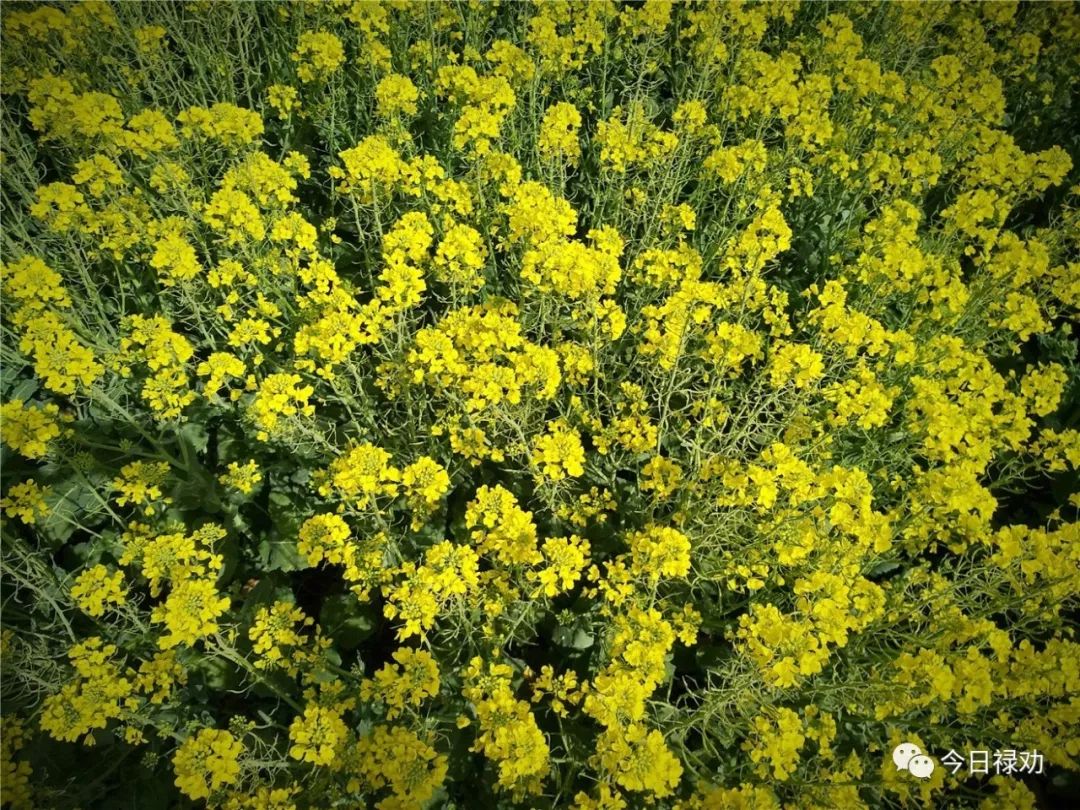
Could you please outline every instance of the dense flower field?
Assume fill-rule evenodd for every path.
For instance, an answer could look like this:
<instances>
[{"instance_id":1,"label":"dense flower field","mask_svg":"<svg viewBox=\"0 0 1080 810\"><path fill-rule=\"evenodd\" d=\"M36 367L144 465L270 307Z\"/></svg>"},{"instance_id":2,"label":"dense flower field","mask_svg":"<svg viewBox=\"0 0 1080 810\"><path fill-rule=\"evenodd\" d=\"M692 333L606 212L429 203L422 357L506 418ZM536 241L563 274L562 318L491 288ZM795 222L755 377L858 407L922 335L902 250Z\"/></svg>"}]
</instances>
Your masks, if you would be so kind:
<instances>
[{"instance_id":1,"label":"dense flower field","mask_svg":"<svg viewBox=\"0 0 1080 810\"><path fill-rule=\"evenodd\" d=\"M1076 798L1080 753L1080 575L1077 315L1080 304L1080 10L1074 4L328 2L3 4L2 206L3 674L2 803L13 808L680 808L1034 807ZM1040 752L1045 774L952 771L942 757L971 750ZM938 763L929 779L898 768L890 753L900 742L918 746Z\"/></svg>"}]
</instances>

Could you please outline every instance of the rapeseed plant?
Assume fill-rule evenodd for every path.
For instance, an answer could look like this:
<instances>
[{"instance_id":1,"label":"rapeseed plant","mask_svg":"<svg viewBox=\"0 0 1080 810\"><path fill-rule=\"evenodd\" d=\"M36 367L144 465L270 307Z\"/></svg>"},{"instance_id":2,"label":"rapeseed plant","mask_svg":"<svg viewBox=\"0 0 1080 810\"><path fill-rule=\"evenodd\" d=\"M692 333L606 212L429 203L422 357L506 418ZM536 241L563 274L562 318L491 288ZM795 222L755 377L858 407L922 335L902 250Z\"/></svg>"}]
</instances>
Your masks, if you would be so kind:
<instances>
[{"instance_id":1,"label":"rapeseed plant","mask_svg":"<svg viewBox=\"0 0 1080 810\"><path fill-rule=\"evenodd\" d=\"M3 446L2 804L6 807L419 808L1033 807L1067 799L1080 765L1080 580L1077 314L1080 310L1079 13L1075 3L534 2L327 0L259 4L89 2L5 4L0 14L3 174L0 436ZM941 756L971 749L1039 751L1045 778L950 773ZM902 743L930 753L939 765L926 780L897 768L889 752Z\"/></svg>"}]
</instances>

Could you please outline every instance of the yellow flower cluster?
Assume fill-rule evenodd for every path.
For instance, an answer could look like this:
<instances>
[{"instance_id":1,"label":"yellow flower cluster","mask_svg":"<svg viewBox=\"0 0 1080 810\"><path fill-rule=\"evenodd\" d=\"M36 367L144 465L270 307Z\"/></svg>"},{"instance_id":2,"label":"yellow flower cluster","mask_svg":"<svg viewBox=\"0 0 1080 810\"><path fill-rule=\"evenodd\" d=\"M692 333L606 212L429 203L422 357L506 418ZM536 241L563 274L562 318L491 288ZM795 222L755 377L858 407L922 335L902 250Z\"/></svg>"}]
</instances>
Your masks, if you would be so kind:
<instances>
[{"instance_id":1,"label":"yellow flower cluster","mask_svg":"<svg viewBox=\"0 0 1080 810\"><path fill-rule=\"evenodd\" d=\"M539 436L535 443L534 461L541 469L543 477L551 481L560 481L568 477L578 477L584 473L585 452L578 434L564 422L554 422L549 425L547 432Z\"/></svg>"},{"instance_id":2,"label":"yellow flower cluster","mask_svg":"<svg viewBox=\"0 0 1080 810\"><path fill-rule=\"evenodd\" d=\"M106 566L99 564L88 568L77 577L70 590L72 598L84 613L92 617L101 617L110 605L121 606L126 603L123 571L111 571Z\"/></svg>"},{"instance_id":3,"label":"yellow flower cluster","mask_svg":"<svg viewBox=\"0 0 1080 810\"><path fill-rule=\"evenodd\" d=\"M164 625L166 633L157 640L162 650L182 645L192 646L200 639L213 635L219 628L218 620L230 607L231 599L218 593L215 583L223 565L222 555L213 549L228 533L219 526L209 523L189 534L176 531L157 533L144 524L132 523L122 539L124 550L119 560L121 565L135 564L148 582L151 595L157 597L167 582L170 588L167 597L152 609L150 618L153 623Z\"/></svg>"},{"instance_id":4,"label":"yellow flower cluster","mask_svg":"<svg viewBox=\"0 0 1080 810\"><path fill-rule=\"evenodd\" d=\"M160 646L165 649L181 645L193 645L200 639L216 633L219 627L218 620L229 608L232 600L219 594L213 581L205 578L190 578L174 583L165 601L152 612L152 622L165 624L166 634L159 639Z\"/></svg>"},{"instance_id":5,"label":"yellow flower cluster","mask_svg":"<svg viewBox=\"0 0 1080 810\"><path fill-rule=\"evenodd\" d=\"M754 719L753 728L755 733L753 742L745 744L751 760L759 765L759 769L763 775L768 775L780 782L788 780L799 760L800 750L806 742L802 720L796 712L786 708L778 708L775 717L759 716Z\"/></svg>"},{"instance_id":6,"label":"yellow flower cluster","mask_svg":"<svg viewBox=\"0 0 1080 810\"><path fill-rule=\"evenodd\" d=\"M657 610L633 609L617 617L610 653L611 661L597 675L583 703L584 712L606 727L597 739L595 759L619 787L663 798L673 792L681 777L682 766L666 745L662 734L657 729L649 729L645 722L645 705L649 696L665 677L665 659L675 639L674 631Z\"/></svg>"},{"instance_id":7,"label":"yellow flower cluster","mask_svg":"<svg viewBox=\"0 0 1080 810\"><path fill-rule=\"evenodd\" d=\"M338 756L340 747L344 744L348 731L339 710L334 707L325 707L317 705L307 705L302 714L295 717L289 728L289 739L291 743L289 754L292 758L320 766L330 766Z\"/></svg>"},{"instance_id":8,"label":"yellow flower cluster","mask_svg":"<svg viewBox=\"0 0 1080 810\"><path fill-rule=\"evenodd\" d=\"M469 150L477 156L487 155L493 149L493 142L498 140L503 123L516 103L516 96L509 82L500 75L481 76L470 66L447 65L439 69L435 84L439 95L460 107L460 112L454 123L452 142L454 149Z\"/></svg>"},{"instance_id":9,"label":"yellow flower cluster","mask_svg":"<svg viewBox=\"0 0 1080 810\"><path fill-rule=\"evenodd\" d=\"M297 648L304 647L305 639L298 629L312 625L314 621L291 603L278 601L269 606L262 607L257 611L248 634L253 650L259 657L255 662L255 666L261 669L272 669L279 666L294 674L297 670L297 665L304 659Z\"/></svg>"},{"instance_id":10,"label":"yellow flower cluster","mask_svg":"<svg viewBox=\"0 0 1080 810\"><path fill-rule=\"evenodd\" d=\"M53 311L47 310L25 321L19 350L33 359L35 373L50 391L63 395L71 395L92 385L104 370L102 365L95 360L93 352L82 343L76 334Z\"/></svg>"},{"instance_id":11,"label":"yellow flower cluster","mask_svg":"<svg viewBox=\"0 0 1080 810\"><path fill-rule=\"evenodd\" d=\"M148 462L136 461L126 465L120 470L120 474L112 483L113 489L119 492L116 502L120 506L131 504L135 506L142 506L145 514L152 515L157 511L156 502L161 501L166 504L170 502L169 498L163 496L162 486L166 481L170 473L170 466L164 462Z\"/></svg>"},{"instance_id":12,"label":"yellow flower cluster","mask_svg":"<svg viewBox=\"0 0 1080 810\"><path fill-rule=\"evenodd\" d=\"M252 143L264 133L264 126L261 117L254 111L224 102L218 102L208 108L197 106L191 107L181 112L176 119L182 135L188 138L216 140L227 148L236 149Z\"/></svg>"},{"instance_id":13,"label":"yellow flower cluster","mask_svg":"<svg viewBox=\"0 0 1080 810\"><path fill-rule=\"evenodd\" d=\"M417 115L417 103L420 97L419 91L408 76L397 74L392 74L381 79L376 87L375 93L379 115L386 119L394 119L400 116L411 117Z\"/></svg>"},{"instance_id":14,"label":"yellow flower cluster","mask_svg":"<svg viewBox=\"0 0 1080 810\"><path fill-rule=\"evenodd\" d=\"M392 498L398 494L401 471L390 464L390 453L370 443L359 443L349 448L332 462L326 471L320 471L316 478L319 493L325 497L334 496L352 504L358 509L364 509L374 498L385 497Z\"/></svg>"},{"instance_id":15,"label":"yellow flower cluster","mask_svg":"<svg viewBox=\"0 0 1080 810\"><path fill-rule=\"evenodd\" d=\"M12 315L13 322L18 323L48 308L67 309L71 307L71 301L64 287L61 275L47 265L40 259L31 255L26 255L20 259L3 265L3 293L17 303L17 309Z\"/></svg>"},{"instance_id":16,"label":"yellow flower cluster","mask_svg":"<svg viewBox=\"0 0 1080 810\"><path fill-rule=\"evenodd\" d=\"M177 749L172 761L176 774L176 786L191 799L204 799L226 786L234 784L239 778L241 766L239 761L244 752L243 744L227 730L205 728L184 741Z\"/></svg>"},{"instance_id":17,"label":"yellow flower cluster","mask_svg":"<svg viewBox=\"0 0 1080 810\"><path fill-rule=\"evenodd\" d=\"M535 564L542 559L537 547L537 531L530 512L522 510L513 494L501 486L492 487L483 486L477 491L475 499L468 504L465 517L465 526L471 530L472 540L481 554L489 555L506 566Z\"/></svg>"},{"instance_id":18,"label":"yellow flower cluster","mask_svg":"<svg viewBox=\"0 0 1080 810\"><path fill-rule=\"evenodd\" d=\"M93 636L71 647L67 654L76 676L58 692L47 697L43 704L40 719L41 728L57 740L73 742L85 735L91 735L93 730L106 728L110 720L124 716L124 703L134 687L122 668L122 663L116 659L118 649L115 645L106 643L99 637Z\"/></svg>"},{"instance_id":19,"label":"yellow flower cluster","mask_svg":"<svg viewBox=\"0 0 1080 810\"><path fill-rule=\"evenodd\" d=\"M545 157L565 161L575 165L579 162L581 152L578 133L582 124L580 112L571 104L563 102L550 106L545 112L541 123L537 147L540 154Z\"/></svg>"},{"instance_id":20,"label":"yellow flower cluster","mask_svg":"<svg viewBox=\"0 0 1080 810\"><path fill-rule=\"evenodd\" d=\"M0 775L2 779L0 786L0 801L16 810L28 810L34 806L30 780L33 772L30 762L24 758L16 760L15 755L25 746L27 739L22 721L12 716L3 718L2 735L0 739Z\"/></svg>"},{"instance_id":21,"label":"yellow flower cluster","mask_svg":"<svg viewBox=\"0 0 1080 810\"><path fill-rule=\"evenodd\" d=\"M401 578L387 589L387 602L382 613L388 620L401 619L405 622L396 632L400 641L415 635L425 636L443 610L463 604L464 598L479 586L479 558L471 548L444 541L430 548L425 552L422 564L418 566L410 562L403 563L394 574Z\"/></svg>"},{"instance_id":22,"label":"yellow flower cluster","mask_svg":"<svg viewBox=\"0 0 1080 810\"><path fill-rule=\"evenodd\" d=\"M301 34L295 50L291 54L292 60L297 63L297 75L301 82L308 83L323 80L339 68L345 59L344 48L340 39L334 34L324 31L308 31Z\"/></svg>"},{"instance_id":23,"label":"yellow flower cluster","mask_svg":"<svg viewBox=\"0 0 1080 810\"><path fill-rule=\"evenodd\" d=\"M451 481L446 469L432 458L422 457L404 468L401 477L401 482L409 500L409 505L413 512L412 528L417 531L435 511L450 489Z\"/></svg>"},{"instance_id":24,"label":"yellow flower cluster","mask_svg":"<svg viewBox=\"0 0 1080 810\"><path fill-rule=\"evenodd\" d=\"M370 735L359 740L357 754L361 773L366 783L376 790L389 789L389 794L374 805L380 810L422 806L429 801L444 781L447 773L447 757L436 752L431 744L407 729L399 726L377 725Z\"/></svg>"},{"instance_id":25,"label":"yellow flower cluster","mask_svg":"<svg viewBox=\"0 0 1080 810\"><path fill-rule=\"evenodd\" d=\"M665 499L677 493L683 478L682 468L676 463L661 456L655 456L642 468L640 488L644 491L653 492L656 499Z\"/></svg>"},{"instance_id":26,"label":"yellow flower cluster","mask_svg":"<svg viewBox=\"0 0 1080 810\"><path fill-rule=\"evenodd\" d=\"M341 193L354 194L366 202L374 202L377 195L389 193L400 181L405 167L399 155L384 137L374 135L365 138L356 146L338 153L343 165L331 167L329 173L331 177L340 181L336 187Z\"/></svg>"},{"instance_id":27,"label":"yellow flower cluster","mask_svg":"<svg viewBox=\"0 0 1080 810\"><path fill-rule=\"evenodd\" d=\"M250 460L242 464L235 462L230 462L225 473L219 476L219 481L224 485L244 495L250 495L259 485L263 479L263 475L256 460Z\"/></svg>"},{"instance_id":28,"label":"yellow flower cluster","mask_svg":"<svg viewBox=\"0 0 1080 810\"><path fill-rule=\"evenodd\" d=\"M32 478L14 485L8 489L7 493L0 501L0 507L8 517L16 517L24 523L30 525L34 524L37 517L49 514L50 510L46 499L51 493L51 489L47 487L41 487Z\"/></svg>"},{"instance_id":29,"label":"yellow flower cluster","mask_svg":"<svg viewBox=\"0 0 1080 810\"><path fill-rule=\"evenodd\" d=\"M527 702L516 700L510 686L511 667L476 657L471 660L465 674L467 681L462 693L472 704L481 731L473 748L498 764L498 786L517 796L538 793L549 766L550 751L544 736L538 727Z\"/></svg>"},{"instance_id":30,"label":"yellow flower cluster","mask_svg":"<svg viewBox=\"0 0 1080 810\"><path fill-rule=\"evenodd\" d=\"M440 687L439 669L429 652L402 647L395 651L392 656L394 663L388 663L374 673L372 678L364 681L361 686L361 697L366 700L375 700L386 706L386 719L393 720L404 711L417 708L426 699L437 695Z\"/></svg>"},{"instance_id":31,"label":"yellow flower cluster","mask_svg":"<svg viewBox=\"0 0 1080 810\"><path fill-rule=\"evenodd\" d=\"M416 334L414 347L408 352L406 361L412 372L412 381L417 384L426 384L445 397L464 396L464 409L475 413L502 404L519 405L527 394L544 400L554 397L561 383L558 356L552 349L532 343L522 333L515 304L503 301L493 301L485 305L454 310L435 326L421 329Z\"/></svg>"},{"instance_id":32,"label":"yellow flower cluster","mask_svg":"<svg viewBox=\"0 0 1080 810\"><path fill-rule=\"evenodd\" d=\"M663 131L650 120L642 103L634 102L627 107L617 106L611 111L610 117L597 125L596 137L600 147L600 159L604 167L618 174L625 174L629 169L655 163L670 155L678 145L678 137L675 133Z\"/></svg>"},{"instance_id":33,"label":"yellow flower cluster","mask_svg":"<svg viewBox=\"0 0 1080 810\"><path fill-rule=\"evenodd\" d=\"M435 276L445 283L459 286L466 291L474 292L483 286L483 269L487 255L482 236L476 229L464 224L456 224L446 230L437 247L434 258Z\"/></svg>"},{"instance_id":34,"label":"yellow flower cluster","mask_svg":"<svg viewBox=\"0 0 1080 810\"><path fill-rule=\"evenodd\" d=\"M267 441L273 437L287 435L290 429L295 429L300 418L313 416L315 408L309 401L315 389L311 386L302 384L302 378L297 374L277 372L269 375L259 383L248 409L250 417L258 430L257 437L262 441Z\"/></svg>"},{"instance_id":35,"label":"yellow flower cluster","mask_svg":"<svg viewBox=\"0 0 1080 810\"><path fill-rule=\"evenodd\" d=\"M40 407L27 407L22 400L13 400L0 407L0 436L5 444L27 458L36 459L46 455L50 442L61 434L61 429L58 424L59 408L54 404L50 403Z\"/></svg>"},{"instance_id":36,"label":"yellow flower cluster","mask_svg":"<svg viewBox=\"0 0 1080 810\"><path fill-rule=\"evenodd\" d=\"M345 564L349 547L348 543L351 533L348 526L342 518L335 514L315 515L305 521L299 530L298 549L309 565L317 565L324 560L331 564Z\"/></svg>"},{"instance_id":37,"label":"yellow flower cluster","mask_svg":"<svg viewBox=\"0 0 1080 810\"><path fill-rule=\"evenodd\" d=\"M183 410L195 400L195 393L191 388L186 365L193 355L194 349L189 341L175 331L168 320L161 317L146 318L134 315L128 323L130 334L121 340L122 374L131 374L129 363L144 362L150 374L143 383L141 395L158 419L171 420L181 417Z\"/></svg>"},{"instance_id":38,"label":"yellow flower cluster","mask_svg":"<svg viewBox=\"0 0 1080 810\"><path fill-rule=\"evenodd\" d=\"M645 530L629 534L626 539L631 551L630 571L636 576L645 578L654 582L662 578L684 577L689 573L691 545L689 539L678 530L668 527L652 526Z\"/></svg>"},{"instance_id":39,"label":"yellow flower cluster","mask_svg":"<svg viewBox=\"0 0 1080 810\"><path fill-rule=\"evenodd\" d=\"M537 582L539 592L548 597L554 597L573 588L579 580L589 563L590 545L588 541L576 535L565 537L550 537L544 540L541 550L544 558L544 566L537 571L529 573Z\"/></svg>"}]
</instances>

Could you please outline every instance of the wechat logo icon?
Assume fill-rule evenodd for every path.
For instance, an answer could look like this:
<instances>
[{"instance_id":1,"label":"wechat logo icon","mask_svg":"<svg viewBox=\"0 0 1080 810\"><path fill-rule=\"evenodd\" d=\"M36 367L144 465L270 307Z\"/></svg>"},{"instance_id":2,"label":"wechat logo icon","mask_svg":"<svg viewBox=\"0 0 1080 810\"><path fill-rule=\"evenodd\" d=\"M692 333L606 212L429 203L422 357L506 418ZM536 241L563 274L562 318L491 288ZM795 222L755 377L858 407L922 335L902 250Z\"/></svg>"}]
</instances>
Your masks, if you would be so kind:
<instances>
[{"instance_id":1,"label":"wechat logo icon","mask_svg":"<svg viewBox=\"0 0 1080 810\"><path fill-rule=\"evenodd\" d=\"M932 774L935 768L935 763L929 756L925 755L917 745L910 743L902 743L895 747L892 753L892 758L898 770L906 770L912 775L920 779L928 779Z\"/></svg>"}]
</instances>

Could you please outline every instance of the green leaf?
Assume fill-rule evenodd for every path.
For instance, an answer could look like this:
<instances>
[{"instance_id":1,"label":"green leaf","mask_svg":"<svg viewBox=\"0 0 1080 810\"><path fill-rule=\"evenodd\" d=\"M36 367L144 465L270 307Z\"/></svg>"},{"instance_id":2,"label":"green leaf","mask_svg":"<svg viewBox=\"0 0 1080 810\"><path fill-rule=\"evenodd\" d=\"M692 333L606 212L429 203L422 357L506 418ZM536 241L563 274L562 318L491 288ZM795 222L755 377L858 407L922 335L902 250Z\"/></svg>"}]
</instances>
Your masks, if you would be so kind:
<instances>
[{"instance_id":1,"label":"green leaf","mask_svg":"<svg viewBox=\"0 0 1080 810\"><path fill-rule=\"evenodd\" d=\"M40 387L35 380L19 380L12 385L9 391L4 394L4 401L18 400L25 403L30 400Z\"/></svg>"},{"instance_id":2,"label":"green leaf","mask_svg":"<svg viewBox=\"0 0 1080 810\"><path fill-rule=\"evenodd\" d=\"M353 594L340 594L327 597L320 613L319 622L323 629L338 645L347 650L353 649L373 633L376 623L375 611L371 605L361 604Z\"/></svg>"},{"instance_id":3,"label":"green leaf","mask_svg":"<svg viewBox=\"0 0 1080 810\"><path fill-rule=\"evenodd\" d=\"M187 422L178 430L179 441L195 454L203 453L207 448L209 435L205 424L190 421Z\"/></svg>"},{"instance_id":4,"label":"green leaf","mask_svg":"<svg viewBox=\"0 0 1080 810\"><path fill-rule=\"evenodd\" d=\"M94 518L100 510L100 501L93 487L80 477L72 476L52 486L53 495L47 500L51 507L46 515L38 521L38 534L48 540L53 549L57 549L69 539L80 525L84 526L97 523Z\"/></svg>"},{"instance_id":5,"label":"green leaf","mask_svg":"<svg viewBox=\"0 0 1080 810\"><path fill-rule=\"evenodd\" d=\"M202 513L216 513L221 511L221 505L216 481L202 467L197 467L192 473L190 478L174 488L172 495L175 505L183 511L196 511Z\"/></svg>"},{"instance_id":6,"label":"green leaf","mask_svg":"<svg viewBox=\"0 0 1080 810\"><path fill-rule=\"evenodd\" d=\"M282 537L296 537L301 523L299 512L288 495L276 490L269 494L269 513L273 527Z\"/></svg>"},{"instance_id":7,"label":"green leaf","mask_svg":"<svg viewBox=\"0 0 1080 810\"><path fill-rule=\"evenodd\" d=\"M591 647L595 641L594 636L583 628L577 627L566 627L560 626L553 632L553 640L560 646L581 650L587 649Z\"/></svg>"},{"instance_id":8,"label":"green leaf","mask_svg":"<svg viewBox=\"0 0 1080 810\"><path fill-rule=\"evenodd\" d=\"M239 672L235 664L222 658L205 656L198 658L192 669L203 676L203 682L208 689L218 691L237 687L240 681Z\"/></svg>"},{"instance_id":9,"label":"green leaf","mask_svg":"<svg viewBox=\"0 0 1080 810\"><path fill-rule=\"evenodd\" d=\"M259 558L264 570L294 571L311 567L299 551L296 542L301 521L299 512L288 495L276 490L270 493L268 503L271 526L268 536L259 542Z\"/></svg>"},{"instance_id":10,"label":"green leaf","mask_svg":"<svg viewBox=\"0 0 1080 810\"><path fill-rule=\"evenodd\" d=\"M267 571L273 571L278 570L288 572L304 569L310 567L306 559L300 553L295 541L265 538L259 542L258 550L260 566Z\"/></svg>"},{"instance_id":11,"label":"green leaf","mask_svg":"<svg viewBox=\"0 0 1080 810\"><path fill-rule=\"evenodd\" d=\"M871 578L883 575L899 568L901 563L894 561L882 561L868 568L865 574L866 578Z\"/></svg>"}]
</instances>

